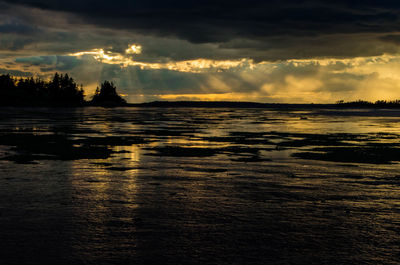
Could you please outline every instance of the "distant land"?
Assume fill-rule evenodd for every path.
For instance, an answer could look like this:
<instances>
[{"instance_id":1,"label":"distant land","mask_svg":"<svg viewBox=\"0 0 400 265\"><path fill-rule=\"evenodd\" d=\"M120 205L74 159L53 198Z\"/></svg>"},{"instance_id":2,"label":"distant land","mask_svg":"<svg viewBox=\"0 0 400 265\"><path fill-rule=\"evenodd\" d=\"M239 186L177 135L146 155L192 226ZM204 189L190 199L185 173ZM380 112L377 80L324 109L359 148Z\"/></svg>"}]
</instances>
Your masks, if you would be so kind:
<instances>
[{"instance_id":1,"label":"distant land","mask_svg":"<svg viewBox=\"0 0 400 265\"><path fill-rule=\"evenodd\" d=\"M218 101L157 101L145 103L131 104L128 103L127 106L136 107L146 107L169 108L183 108L187 107L200 108L254 108L277 109L302 109L325 108L330 108L334 109L341 108L391 108L400 109L400 100L392 101L378 101L374 103L360 100L361 101L347 102L339 102L331 104L316 104L312 103L306 104L277 103L268 103L246 102Z\"/></svg>"},{"instance_id":2,"label":"distant land","mask_svg":"<svg viewBox=\"0 0 400 265\"><path fill-rule=\"evenodd\" d=\"M151 102L134 104L127 104L127 106L136 107L146 107L169 108L184 108L188 107L199 108L276 108L280 109L291 108L318 108L322 106L333 107L338 106L335 104L297 104L275 103L268 103L248 102L244 102L236 101L238 102L230 101L155 101Z\"/></svg>"}]
</instances>

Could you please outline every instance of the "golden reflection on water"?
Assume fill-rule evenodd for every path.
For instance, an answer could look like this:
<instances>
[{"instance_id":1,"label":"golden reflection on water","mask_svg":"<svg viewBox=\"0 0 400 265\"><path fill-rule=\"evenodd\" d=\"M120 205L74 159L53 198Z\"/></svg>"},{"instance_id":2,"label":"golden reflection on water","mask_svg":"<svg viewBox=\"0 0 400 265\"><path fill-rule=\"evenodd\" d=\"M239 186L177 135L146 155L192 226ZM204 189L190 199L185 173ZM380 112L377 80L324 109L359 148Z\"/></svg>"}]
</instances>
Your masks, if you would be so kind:
<instances>
[{"instance_id":1,"label":"golden reflection on water","mask_svg":"<svg viewBox=\"0 0 400 265\"><path fill-rule=\"evenodd\" d=\"M230 143L218 143L209 141L194 137L192 138L186 138L169 137L163 144L175 146L185 147L200 148L211 148L209 147L218 148L228 147L232 144ZM153 145L156 146L161 146L159 145Z\"/></svg>"},{"instance_id":2,"label":"golden reflection on water","mask_svg":"<svg viewBox=\"0 0 400 265\"><path fill-rule=\"evenodd\" d=\"M139 146L135 145L130 145L132 146L117 146L113 147L116 152L118 153L118 157L117 158L121 160L126 160L126 161L121 162L126 164L129 163L138 163L140 162L141 154L141 150Z\"/></svg>"},{"instance_id":3,"label":"golden reflection on water","mask_svg":"<svg viewBox=\"0 0 400 265\"><path fill-rule=\"evenodd\" d=\"M107 240L110 234L123 231L124 224L131 227L134 221L131 212L138 207L137 199L138 189L137 176L139 169L132 169L120 171L116 170L110 170L108 164L101 165L101 163L111 163L112 159L106 160L97 160L89 162L98 164L88 164L87 161L79 161L73 162L71 181L74 197L74 203L73 208L75 219L80 221L75 223L74 229L74 239L72 247L76 256L87 258L86 262L92 263L94 260L98 260L109 251L125 244L124 242L115 242ZM138 149L134 147L127 147L133 152L117 154L121 157L118 163L114 162L111 164L116 167L127 168L132 166L132 162L136 163L140 161L140 157ZM125 241L134 240L129 238L124 238ZM127 149L121 147L121 151Z\"/></svg>"}]
</instances>

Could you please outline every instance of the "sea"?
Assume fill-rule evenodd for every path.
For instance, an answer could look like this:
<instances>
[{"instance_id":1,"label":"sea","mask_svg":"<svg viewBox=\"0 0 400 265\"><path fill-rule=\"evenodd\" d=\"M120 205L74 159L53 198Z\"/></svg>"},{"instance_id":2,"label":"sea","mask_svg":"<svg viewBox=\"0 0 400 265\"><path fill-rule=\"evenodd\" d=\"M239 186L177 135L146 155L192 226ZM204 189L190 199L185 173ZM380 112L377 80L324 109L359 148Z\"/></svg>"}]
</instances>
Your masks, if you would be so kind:
<instances>
[{"instance_id":1,"label":"sea","mask_svg":"<svg viewBox=\"0 0 400 265\"><path fill-rule=\"evenodd\" d=\"M400 110L391 109L295 108L282 109L240 108L149 108L132 107L110 108L93 107L77 108L4 108L0 109L0 264L233 264L400 264Z\"/></svg>"}]
</instances>

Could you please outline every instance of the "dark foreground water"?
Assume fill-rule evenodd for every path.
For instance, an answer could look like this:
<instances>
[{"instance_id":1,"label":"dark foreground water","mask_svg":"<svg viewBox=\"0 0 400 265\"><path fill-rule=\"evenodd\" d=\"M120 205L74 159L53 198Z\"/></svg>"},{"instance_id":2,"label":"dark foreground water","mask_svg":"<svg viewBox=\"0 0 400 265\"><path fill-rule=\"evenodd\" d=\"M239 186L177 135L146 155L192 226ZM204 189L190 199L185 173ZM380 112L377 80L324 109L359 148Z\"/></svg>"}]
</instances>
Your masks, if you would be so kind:
<instances>
[{"instance_id":1,"label":"dark foreground water","mask_svg":"<svg viewBox=\"0 0 400 265\"><path fill-rule=\"evenodd\" d=\"M399 264L400 258L400 112L391 110L317 110L279 111L255 109L144 109L137 108L30 109L0 108L0 264L277 264Z\"/></svg>"}]
</instances>

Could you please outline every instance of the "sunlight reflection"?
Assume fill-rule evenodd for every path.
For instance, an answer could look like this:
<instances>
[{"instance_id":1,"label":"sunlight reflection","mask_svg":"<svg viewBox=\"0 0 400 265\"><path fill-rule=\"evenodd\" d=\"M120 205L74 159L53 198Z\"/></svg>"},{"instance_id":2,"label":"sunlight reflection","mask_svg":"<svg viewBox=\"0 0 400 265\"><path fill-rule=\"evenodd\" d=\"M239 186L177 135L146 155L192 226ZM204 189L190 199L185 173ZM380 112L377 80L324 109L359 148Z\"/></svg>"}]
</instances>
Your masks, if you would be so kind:
<instances>
[{"instance_id":1,"label":"sunlight reflection","mask_svg":"<svg viewBox=\"0 0 400 265\"><path fill-rule=\"evenodd\" d=\"M115 146L114 148L115 150L118 154L118 159L129 160L129 162L133 162L137 163L140 162L141 150L137 145L132 145L130 146Z\"/></svg>"}]
</instances>

